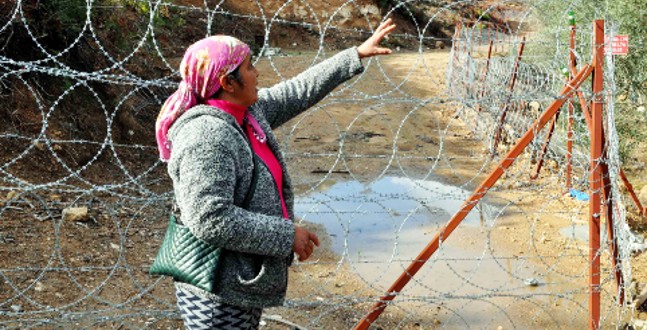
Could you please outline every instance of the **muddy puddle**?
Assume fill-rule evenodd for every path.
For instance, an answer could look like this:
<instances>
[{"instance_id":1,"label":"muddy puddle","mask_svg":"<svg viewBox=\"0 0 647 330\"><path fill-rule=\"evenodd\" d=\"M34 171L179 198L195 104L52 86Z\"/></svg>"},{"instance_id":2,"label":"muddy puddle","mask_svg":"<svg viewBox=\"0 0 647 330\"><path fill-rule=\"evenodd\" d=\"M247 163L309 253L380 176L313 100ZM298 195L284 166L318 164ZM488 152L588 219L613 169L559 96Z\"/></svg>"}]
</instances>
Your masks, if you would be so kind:
<instances>
[{"instance_id":1,"label":"muddy puddle","mask_svg":"<svg viewBox=\"0 0 647 330\"><path fill-rule=\"evenodd\" d=\"M385 292L469 196L472 191L431 180L416 180L400 177L384 177L379 180L366 185L356 181L338 182L319 191L300 196L296 201L296 213L305 220L323 225L331 237L333 250L369 287ZM410 311L417 310L424 314L429 312L444 325L478 327L496 323L506 327L537 325L539 319L549 319L544 325L554 324L551 307L554 292L564 292L566 285L553 276L547 276L526 259L518 258L508 251L495 250L490 244L489 233L496 224L494 220L504 210L494 201L478 204L402 291L403 296L400 300L424 298L405 308ZM531 300L529 320L512 320L506 311L511 308L521 308ZM578 309L579 301L573 307Z\"/></svg>"}]
</instances>

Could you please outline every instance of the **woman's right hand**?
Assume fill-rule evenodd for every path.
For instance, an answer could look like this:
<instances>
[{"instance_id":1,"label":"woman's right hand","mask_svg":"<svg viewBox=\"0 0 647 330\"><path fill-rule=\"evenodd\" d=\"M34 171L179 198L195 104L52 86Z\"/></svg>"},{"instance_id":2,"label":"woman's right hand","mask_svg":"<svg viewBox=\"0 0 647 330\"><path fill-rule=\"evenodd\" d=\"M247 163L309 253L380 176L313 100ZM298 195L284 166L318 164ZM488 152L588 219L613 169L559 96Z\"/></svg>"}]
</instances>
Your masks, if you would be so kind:
<instances>
[{"instance_id":1,"label":"woman's right hand","mask_svg":"<svg viewBox=\"0 0 647 330\"><path fill-rule=\"evenodd\" d=\"M314 233L310 232L303 227L295 226L295 231L294 242L292 248L293 252L294 252L299 256L298 261L304 261L308 259L314 250L314 246L318 247L320 243L318 237Z\"/></svg>"}]
</instances>

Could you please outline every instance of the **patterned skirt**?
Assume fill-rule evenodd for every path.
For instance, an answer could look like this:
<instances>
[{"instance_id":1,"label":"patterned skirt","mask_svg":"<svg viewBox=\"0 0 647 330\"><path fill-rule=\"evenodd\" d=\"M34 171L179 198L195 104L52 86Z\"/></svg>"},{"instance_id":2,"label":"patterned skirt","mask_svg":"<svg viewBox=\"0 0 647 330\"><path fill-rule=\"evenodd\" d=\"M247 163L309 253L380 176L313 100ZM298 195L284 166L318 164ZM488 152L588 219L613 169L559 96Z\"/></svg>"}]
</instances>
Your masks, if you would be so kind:
<instances>
[{"instance_id":1,"label":"patterned skirt","mask_svg":"<svg viewBox=\"0 0 647 330\"><path fill-rule=\"evenodd\" d=\"M235 330L242 329L258 329L261 315L263 309L257 308L246 308L225 304L215 302L209 299L200 297L189 291L181 289L176 287L177 304L183 320L186 329L194 330L219 329Z\"/></svg>"}]
</instances>

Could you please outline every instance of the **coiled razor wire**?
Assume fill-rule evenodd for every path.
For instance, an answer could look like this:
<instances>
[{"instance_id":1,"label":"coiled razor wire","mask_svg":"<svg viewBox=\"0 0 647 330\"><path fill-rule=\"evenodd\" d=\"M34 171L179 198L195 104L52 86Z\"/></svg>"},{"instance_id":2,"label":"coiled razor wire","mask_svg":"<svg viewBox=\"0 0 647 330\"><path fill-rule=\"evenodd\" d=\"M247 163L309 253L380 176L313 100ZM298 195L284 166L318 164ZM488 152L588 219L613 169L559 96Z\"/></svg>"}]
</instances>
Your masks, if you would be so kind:
<instances>
[{"instance_id":1,"label":"coiled razor wire","mask_svg":"<svg viewBox=\"0 0 647 330\"><path fill-rule=\"evenodd\" d=\"M566 84L559 69L566 64L568 51L557 33L555 53L537 51L551 42L532 34L537 5L548 2L492 2L487 7L476 1L380 1L338 0L322 2L296 0L232 2L220 1L76 1L85 14L76 24L78 35L52 51L30 13L33 4L21 0L0 6L0 39L5 41L0 58L0 98L5 121L1 127L0 285L0 328L179 328L172 280L147 274L165 230L173 192L164 164L158 160L153 135L154 116L178 83L176 68L183 50L199 37L226 32L254 44L264 86L286 79L332 55L336 50L364 41L381 21L392 16L401 28L386 41L396 51L391 56L364 60L365 72L343 85L310 110L277 130L297 192L296 209L299 221L317 230L325 245L309 261L293 265L286 307L266 309L263 327L298 325L303 328L352 328L445 223ZM473 328L585 327L588 321L588 243L582 232L588 218L588 203L565 196L566 114L562 109L539 179L530 180L546 138L545 128L452 235L443 239L439 249L376 323L383 328ZM616 93L611 59L605 61L606 138L616 234L624 283L631 283L630 254L638 242L625 223L625 206L618 184L618 138L614 124L613 97ZM602 317L602 327L622 326L633 316L630 306L617 304L608 243L603 236ZM574 112L573 189L588 192L588 133L581 111ZM32 53L9 57L12 37L23 32L30 38ZM518 66L516 87L508 88L523 35L528 48ZM498 150L492 150L503 108L509 108ZM70 209L86 207L87 217L73 222L62 215ZM455 19L470 5L481 10L474 21ZM590 62L590 44L576 49L579 63ZM89 69L71 60L79 54L95 66ZM577 29L581 39L592 39L589 27ZM277 54L276 45L281 39L294 41ZM593 97L589 87L580 88L587 102ZM487 59L488 42L494 44L494 55ZM503 18L499 26L489 20L494 14ZM128 29L117 33L115 18ZM608 34L617 33L610 23Z\"/></svg>"}]
</instances>

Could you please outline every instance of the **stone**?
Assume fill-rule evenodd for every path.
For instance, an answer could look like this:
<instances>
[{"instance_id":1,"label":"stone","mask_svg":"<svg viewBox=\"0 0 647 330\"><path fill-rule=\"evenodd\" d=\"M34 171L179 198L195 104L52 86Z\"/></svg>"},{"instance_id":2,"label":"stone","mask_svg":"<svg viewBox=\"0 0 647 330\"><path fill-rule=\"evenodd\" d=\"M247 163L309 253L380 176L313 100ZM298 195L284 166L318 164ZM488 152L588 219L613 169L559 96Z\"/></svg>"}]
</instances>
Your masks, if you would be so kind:
<instances>
[{"instance_id":1,"label":"stone","mask_svg":"<svg viewBox=\"0 0 647 330\"><path fill-rule=\"evenodd\" d=\"M44 143L37 140L33 140L32 143L37 149L41 151L45 151L46 147Z\"/></svg>"},{"instance_id":2,"label":"stone","mask_svg":"<svg viewBox=\"0 0 647 330\"><path fill-rule=\"evenodd\" d=\"M444 49L445 47L445 45L443 41L437 40L435 43L435 48L438 49Z\"/></svg>"},{"instance_id":3,"label":"stone","mask_svg":"<svg viewBox=\"0 0 647 330\"><path fill-rule=\"evenodd\" d=\"M5 200L11 200L18 196L20 194L16 191L12 190L13 191L9 191L6 196Z\"/></svg>"},{"instance_id":4,"label":"stone","mask_svg":"<svg viewBox=\"0 0 647 330\"><path fill-rule=\"evenodd\" d=\"M524 279L524 283L529 286L533 287L537 287L539 284L538 280L537 280L533 278L529 278L525 280Z\"/></svg>"},{"instance_id":5,"label":"stone","mask_svg":"<svg viewBox=\"0 0 647 330\"><path fill-rule=\"evenodd\" d=\"M64 221L73 221L84 222L89 220L88 212L88 208L86 207L69 207L71 208L67 208L62 211L62 216Z\"/></svg>"}]
</instances>

